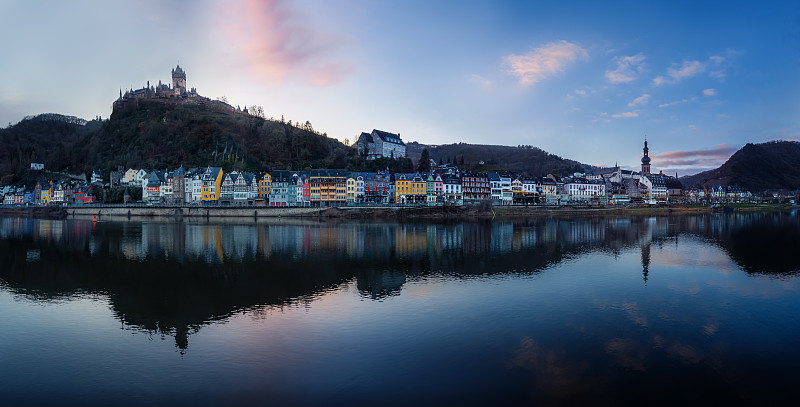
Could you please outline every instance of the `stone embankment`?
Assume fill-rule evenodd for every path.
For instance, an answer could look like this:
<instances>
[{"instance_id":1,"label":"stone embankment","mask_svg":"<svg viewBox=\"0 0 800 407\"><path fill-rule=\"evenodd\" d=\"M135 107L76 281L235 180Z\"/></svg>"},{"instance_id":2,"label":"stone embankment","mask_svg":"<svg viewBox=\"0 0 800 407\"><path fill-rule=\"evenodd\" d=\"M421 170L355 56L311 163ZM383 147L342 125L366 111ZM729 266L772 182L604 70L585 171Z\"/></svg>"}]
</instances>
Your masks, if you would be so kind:
<instances>
[{"instance_id":1,"label":"stone embankment","mask_svg":"<svg viewBox=\"0 0 800 407\"><path fill-rule=\"evenodd\" d=\"M65 217L85 217L89 216L98 219L145 218L262 218L296 217L301 218L316 218L328 216L329 208L271 207L231 207L227 208L213 207L171 207L167 206L139 207L121 207L88 206L84 207L64 207Z\"/></svg>"},{"instance_id":2,"label":"stone embankment","mask_svg":"<svg viewBox=\"0 0 800 407\"><path fill-rule=\"evenodd\" d=\"M128 220L152 218L167 219L277 219L281 218L322 219L399 220L456 220L499 219L534 217L609 216L653 216L706 213L722 209L706 206L629 207L581 207L527 206L503 206L493 207L488 205L472 206L402 207L382 206L317 208L301 207L275 207L253 206L248 207L148 206L99 206L35 207L0 207L0 216L14 216L36 218L87 218L99 220ZM729 209L740 211L789 210L798 207L785 205L744 205Z\"/></svg>"}]
</instances>

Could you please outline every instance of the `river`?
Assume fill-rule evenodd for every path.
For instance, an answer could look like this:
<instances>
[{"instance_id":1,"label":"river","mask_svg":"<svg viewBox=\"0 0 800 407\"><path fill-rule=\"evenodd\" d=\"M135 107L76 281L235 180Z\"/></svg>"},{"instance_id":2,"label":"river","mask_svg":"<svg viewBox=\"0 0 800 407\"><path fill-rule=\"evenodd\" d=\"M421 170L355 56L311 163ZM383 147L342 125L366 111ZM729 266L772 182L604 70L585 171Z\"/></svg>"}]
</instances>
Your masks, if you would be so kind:
<instances>
[{"instance_id":1,"label":"river","mask_svg":"<svg viewBox=\"0 0 800 407\"><path fill-rule=\"evenodd\" d=\"M480 223L424 223L326 222L290 220L93 222L89 220L0 219L0 397L4 405L784 405L800 400L796 377L800 356L800 216L797 212L625 217L548 218Z\"/></svg>"}]
</instances>

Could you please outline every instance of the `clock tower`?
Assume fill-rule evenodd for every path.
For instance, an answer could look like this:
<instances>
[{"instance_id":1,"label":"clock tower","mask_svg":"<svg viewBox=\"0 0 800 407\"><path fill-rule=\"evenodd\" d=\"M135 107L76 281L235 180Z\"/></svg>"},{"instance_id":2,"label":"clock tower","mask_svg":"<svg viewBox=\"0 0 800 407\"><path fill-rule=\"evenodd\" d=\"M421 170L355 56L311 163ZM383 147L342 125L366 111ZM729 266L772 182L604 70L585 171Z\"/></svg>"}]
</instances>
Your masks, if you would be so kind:
<instances>
[{"instance_id":1,"label":"clock tower","mask_svg":"<svg viewBox=\"0 0 800 407\"><path fill-rule=\"evenodd\" d=\"M644 142L643 155L642 159L641 160L641 175L645 176L646 175L650 175L650 162L651 160L649 156L649 151L646 139Z\"/></svg>"},{"instance_id":2,"label":"clock tower","mask_svg":"<svg viewBox=\"0 0 800 407\"><path fill-rule=\"evenodd\" d=\"M172 72L173 90L175 95L181 95L186 94L186 77L185 70L184 72L178 64L177 66Z\"/></svg>"}]
</instances>

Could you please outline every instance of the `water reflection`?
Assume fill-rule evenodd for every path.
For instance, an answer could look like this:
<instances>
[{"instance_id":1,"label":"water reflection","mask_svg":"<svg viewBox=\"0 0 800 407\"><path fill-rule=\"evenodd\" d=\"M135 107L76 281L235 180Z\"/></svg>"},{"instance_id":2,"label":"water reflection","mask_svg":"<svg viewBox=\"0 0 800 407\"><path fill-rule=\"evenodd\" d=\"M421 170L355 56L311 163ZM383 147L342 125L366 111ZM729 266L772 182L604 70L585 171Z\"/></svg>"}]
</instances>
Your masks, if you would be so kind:
<instances>
[{"instance_id":1,"label":"water reflection","mask_svg":"<svg viewBox=\"0 0 800 407\"><path fill-rule=\"evenodd\" d=\"M116 317L125 325L175 337L176 347L187 349L190 335L204 325L242 311L256 311L311 300L352 282L364 299L379 300L398 295L410 279L433 275L456 279L483 276L533 274L594 251L617 256L630 251L640 252L643 286L653 277L651 248L674 244L676 258L659 260L666 263L678 261L683 239L701 239L720 247L746 272L784 276L800 271L800 257L794 254L800 234L796 213L751 213L747 214L640 217L541 218L510 222L425 224L281 222L263 223L143 222L104 222L0 218L0 280L11 292L37 299L67 298L79 292L107 296ZM634 369L641 368L642 351L633 347L630 339L608 338L605 349L622 365ZM525 339L512 365L520 367L548 362L538 352L541 344ZM697 357L693 350L674 343L664 349L687 359ZM640 323L644 323L634 304L616 304ZM652 338L651 343L662 343L664 339Z\"/></svg>"}]
</instances>

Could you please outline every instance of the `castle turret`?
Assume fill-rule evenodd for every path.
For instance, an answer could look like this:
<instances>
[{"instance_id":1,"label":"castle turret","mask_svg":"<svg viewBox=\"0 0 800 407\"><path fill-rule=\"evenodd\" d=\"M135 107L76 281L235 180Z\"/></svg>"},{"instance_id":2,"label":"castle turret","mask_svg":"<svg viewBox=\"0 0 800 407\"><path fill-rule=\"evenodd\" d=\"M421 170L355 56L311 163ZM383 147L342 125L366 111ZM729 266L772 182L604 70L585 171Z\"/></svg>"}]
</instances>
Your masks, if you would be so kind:
<instances>
[{"instance_id":1,"label":"castle turret","mask_svg":"<svg viewBox=\"0 0 800 407\"><path fill-rule=\"evenodd\" d=\"M175 95L182 95L186 93L186 74L178 64L175 69L172 70L173 90Z\"/></svg>"}]
</instances>

